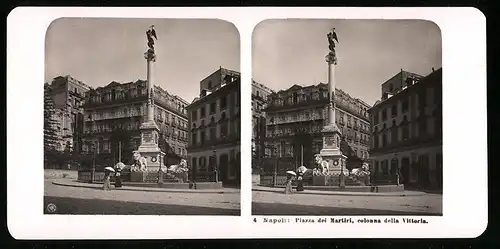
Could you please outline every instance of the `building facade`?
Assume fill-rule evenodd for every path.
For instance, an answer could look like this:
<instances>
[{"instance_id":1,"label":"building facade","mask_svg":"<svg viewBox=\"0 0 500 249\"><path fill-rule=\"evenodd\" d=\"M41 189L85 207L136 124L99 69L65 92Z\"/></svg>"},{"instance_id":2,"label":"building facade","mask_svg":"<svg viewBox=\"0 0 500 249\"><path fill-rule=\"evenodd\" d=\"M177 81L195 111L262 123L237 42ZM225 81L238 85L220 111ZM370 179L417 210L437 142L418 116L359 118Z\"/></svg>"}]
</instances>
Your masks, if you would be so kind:
<instances>
[{"instance_id":1,"label":"building facade","mask_svg":"<svg viewBox=\"0 0 500 249\"><path fill-rule=\"evenodd\" d=\"M218 180L224 183L240 183L240 126L240 73L227 69L221 68L200 82L200 94L187 108L189 115L189 136L188 156L192 171L193 180L198 181L214 181L217 173Z\"/></svg>"},{"instance_id":2,"label":"building facade","mask_svg":"<svg viewBox=\"0 0 500 249\"><path fill-rule=\"evenodd\" d=\"M120 160L126 164L131 163L133 151L138 149L140 142L140 126L146 117L147 107L147 81L139 80L134 82L124 83L112 82L106 86L90 90L86 93L84 108L84 151L89 151L110 156L115 164ZM166 156L166 165L177 163L179 158L187 156L188 126L187 122L186 101L166 91L158 86L154 86L153 97L155 121L160 130L160 135L169 147ZM172 161L168 159L177 159Z\"/></svg>"},{"instance_id":3,"label":"building facade","mask_svg":"<svg viewBox=\"0 0 500 249\"><path fill-rule=\"evenodd\" d=\"M83 119L83 111L82 104L84 100L85 93L91 88L82 82L68 75L55 77L49 85L50 95L53 101L55 109L55 114L53 118L56 120L60 127L59 131L60 143L58 150L62 151L66 150L78 152L82 151Z\"/></svg>"},{"instance_id":4,"label":"building facade","mask_svg":"<svg viewBox=\"0 0 500 249\"><path fill-rule=\"evenodd\" d=\"M376 179L396 178L400 174L400 181L407 185L414 185L425 188L442 187L442 181L442 69L436 70L425 77L412 73L403 70L382 85L382 98L369 110L373 135L371 153L371 159Z\"/></svg>"},{"instance_id":5,"label":"building facade","mask_svg":"<svg viewBox=\"0 0 500 249\"><path fill-rule=\"evenodd\" d=\"M328 121L328 105L329 101L327 84L322 83L303 87L295 85L286 90L270 94L268 98L268 104L266 110L266 156L288 158L290 163L296 166L304 165L309 168L314 167L313 157L320 152L322 145L322 136L321 131ZM335 104L336 122L342 133L343 138L352 149L353 153L358 157L365 160L369 159L370 137L370 125L367 110L371 107L361 100L352 97L340 89L336 89Z\"/></svg>"},{"instance_id":6,"label":"building facade","mask_svg":"<svg viewBox=\"0 0 500 249\"><path fill-rule=\"evenodd\" d=\"M268 97L273 91L267 87L259 83L252 81L252 96L251 94L252 102L252 167L254 168L259 167L259 160L265 156L266 122L265 114L264 110L266 107L266 102Z\"/></svg>"}]
</instances>

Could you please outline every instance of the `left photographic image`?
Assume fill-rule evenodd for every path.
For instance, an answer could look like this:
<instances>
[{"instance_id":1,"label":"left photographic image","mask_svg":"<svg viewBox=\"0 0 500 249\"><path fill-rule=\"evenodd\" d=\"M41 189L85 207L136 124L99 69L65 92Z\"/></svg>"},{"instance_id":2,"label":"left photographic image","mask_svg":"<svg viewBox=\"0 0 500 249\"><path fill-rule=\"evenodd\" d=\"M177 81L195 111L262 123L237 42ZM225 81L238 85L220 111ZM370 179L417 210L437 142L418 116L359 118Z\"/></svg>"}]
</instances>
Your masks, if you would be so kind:
<instances>
[{"instance_id":1,"label":"left photographic image","mask_svg":"<svg viewBox=\"0 0 500 249\"><path fill-rule=\"evenodd\" d=\"M47 31L45 45L44 120L44 214L115 215L240 215L240 57L240 37L237 29L232 23L215 19L64 18L52 22Z\"/></svg>"}]
</instances>

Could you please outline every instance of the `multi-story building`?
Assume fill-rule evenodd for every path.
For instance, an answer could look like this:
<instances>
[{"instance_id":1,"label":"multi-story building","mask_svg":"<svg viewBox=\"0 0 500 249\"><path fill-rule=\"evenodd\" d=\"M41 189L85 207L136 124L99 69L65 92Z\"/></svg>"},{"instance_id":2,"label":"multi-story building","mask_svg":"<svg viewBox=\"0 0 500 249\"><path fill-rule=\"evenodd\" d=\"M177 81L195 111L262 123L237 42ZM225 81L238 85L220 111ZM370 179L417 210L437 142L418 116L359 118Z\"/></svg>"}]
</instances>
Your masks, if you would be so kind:
<instances>
[{"instance_id":1,"label":"multi-story building","mask_svg":"<svg viewBox=\"0 0 500 249\"><path fill-rule=\"evenodd\" d=\"M314 167L313 157L322 149L322 136L321 131L328 121L328 105L329 101L327 84L321 83L320 84L302 87L295 85L287 89L269 95L267 108L265 109L267 126L266 131L266 156L288 158L289 163L299 166L303 164L307 167ZM336 122L342 133L343 138L351 148L352 154L347 156L360 158L365 160L369 159L370 133L369 117L367 111L371 107L361 100L352 97L340 89L336 89L335 104Z\"/></svg>"},{"instance_id":2,"label":"multi-story building","mask_svg":"<svg viewBox=\"0 0 500 249\"><path fill-rule=\"evenodd\" d=\"M188 155L191 166L193 179L197 181L214 181L217 173L218 180L224 183L240 183L240 123L240 73L230 70L221 68L200 82L200 93L187 108L189 115L189 138Z\"/></svg>"},{"instance_id":3,"label":"multi-story building","mask_svg":"<svg viewBox=\"0 0 500 249\"><path fill-rule=\"evenodd\" d=\"M423 187L441 187L442 179L442 69L436 70L432 69L432 73L425 77L402 70L382 85L382 98L369 111L371 120L373 136L371 155L371 159L376 179L394 179L399 172L401 181L407 185L417 185Z\"/></svg>"},{"instance_id":4,"label":"multi-story building","mask_svg":"<svg viewBox=\"0 0 500 249\"><path fill-rule=\"evenodd\" d=\"M272 93L273 91L267 87L259 83L252 81L252 133L252 153L253 155L252 166L258 166L259 164L258 160L265 156L265 142L266 122L264 108L265 110L268 95Z\"/></svg>"},{"instance_id":5,"label":"multi-story building","mask_svg":"<svg viewBox=\"0 0 500 249\"><path fill-rule=\"evenodd\" d=\"M60 146L58 149L59 151L68 150L80 152L82 148L83 122L83 111L82 104L84 99L84 95L90 88L89 86L78 80L68 75L55 77L49 85L50 95L53 101L55 109L55 114L53 118L58 122L60 129L59 128Z\"/></svg>"},{"instance_id":6,"label":"multi-story building","mask_svg":"<svg viewBox=\"0 0 500 249\"><path fill-rule=\"evenodd\" d=\"M114 162L122 161L127 164L131 162L132 156L132 151L137 150L140 144L140 126L144 121L147 109L147 82L143 80L138 80L134 82L124 83L112 82L106 86L89 90L86 95L84 107L85 138L84 151L93 151L97 153L110 155ZM188 129L186 108L187 102L181 98L170 93L158 86L154 86L153 99L155 121L160 130L160 135L167 143L166 160L166 165L177 163L179 158L187 156Z\"/></svg>"}]
</instances>

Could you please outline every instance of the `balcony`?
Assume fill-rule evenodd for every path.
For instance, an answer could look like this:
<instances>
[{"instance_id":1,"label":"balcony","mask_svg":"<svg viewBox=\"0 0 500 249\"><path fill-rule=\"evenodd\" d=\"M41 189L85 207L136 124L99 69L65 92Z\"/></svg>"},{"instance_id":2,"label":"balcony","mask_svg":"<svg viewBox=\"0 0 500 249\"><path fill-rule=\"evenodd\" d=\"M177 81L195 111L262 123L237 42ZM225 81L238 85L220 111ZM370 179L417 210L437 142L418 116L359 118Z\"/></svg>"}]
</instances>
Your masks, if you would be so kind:
<instances>
[{"instance_id":1,"label":"balcony","mask_svg":"<svg viewBox=\"0 0 500 249\"><path fill-rule=\"evenodd\" d=\"M218 138L219 139L206 140L203 142L188 146L187 149L196 149L210 147L226 144L230 144L237 145L240 140L240 139L239 135L234 134L232 135L226 136Z\"/></svg>"},{"instance_id":2,"label":"balcony","mask_svg":"<svg viewBox=\"0 0 500 249\"><path fill-rule=\"evenodd\" d=\"M406 147L424 147L429 144L441 144L442 146L442 140L432 136L419 136L419 137L407 139L402 141L399 141L391 143L384 143L384 145L376 148L372 148L372 153L386 153L391 151L395 151L400 149L404 149Z\"/></svg>"},{"instance_id":3,"label":"balcony","mask_svg":"<svg viewBox=\"0 0 500 249\"><path fill-rule=\"evenodd\" d=\"M91 98L87 97L85 103L80 107L87 108L91 108L106 105L110 105L121 104L125 103L143 101L147 101L147 94L142 94L140 95L130 96L126 98L116 98L113 100L104 99L104 101L100 99L96 101L92 101Z\"/></svg>"},{"instance_id":4,"label":"balcony","mask_svg":"<svg viewBox=\"0 0 500 249\"><path fill-rule=\"evenodd\" d=\"M123 119L140 118L144 116L145 114L145 112L141 111L139 112L129 113L125 115L126 114L120 113L116 113L112 115L100 115L99 117L93 118L88 118L88 116L84 118L84 122L94 122L112 120Z\"/></svg>"},{"instance_id":5,"label":"balcony","mask_svg":"<svg viewBox=\"0 0 500 249\"><path fill-rule=\"evenodd\" d=\"M311 99L303 101L299 101L295 103L284 103L283 105L271 103L267 104L269 105L263 110L267 112L275 110L289 109L315 105L326 105L330 102L328 98L320 98L316 100Z\"/></svg>"}]
</instances>

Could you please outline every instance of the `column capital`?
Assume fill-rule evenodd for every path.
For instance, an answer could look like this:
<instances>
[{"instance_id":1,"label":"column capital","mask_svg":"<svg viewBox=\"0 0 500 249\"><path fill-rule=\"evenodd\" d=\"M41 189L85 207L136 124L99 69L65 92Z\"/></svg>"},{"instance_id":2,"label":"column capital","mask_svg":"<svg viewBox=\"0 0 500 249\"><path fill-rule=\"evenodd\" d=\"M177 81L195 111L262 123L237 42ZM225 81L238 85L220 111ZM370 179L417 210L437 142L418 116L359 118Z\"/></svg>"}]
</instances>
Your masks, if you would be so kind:
<instances>
[{"instance_id":1,"label":"column capital","mask_svg":"<svg viewBox=\"0 0 500 249\"><path fill-rule=\"evenodd\" d=\"M332 64L337 65L338 60L335 53L333 52L329 52L325 57L325 61L330 65Z\"/></svg>"},{"instance_id":2,"label":"column capital","mask_svg":"<svg viewBox=\"0 0 500 249\"><path fill-rule=\"evenodd\" d=\"M154 52L155 51L152 51L151 49L149 50L148 51L144 53L144 58L148 61L150 61L155 62L156 60L156 56Z\"/></svg>"}]
</instances>

